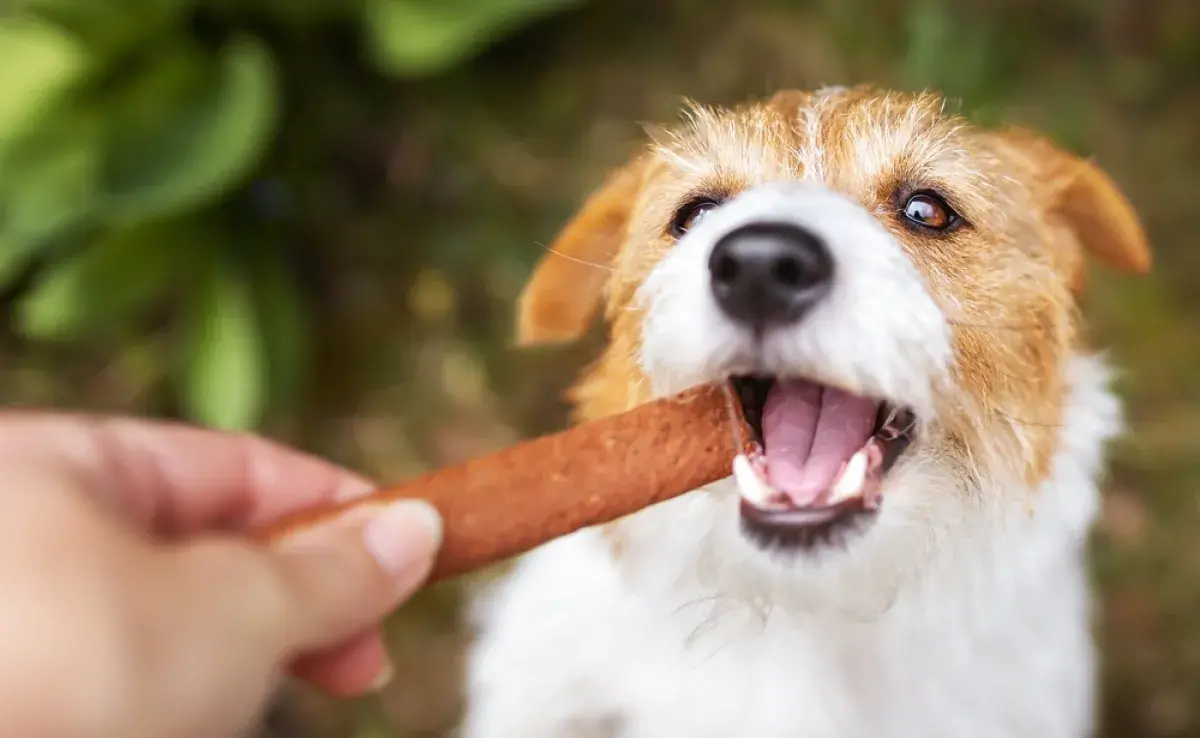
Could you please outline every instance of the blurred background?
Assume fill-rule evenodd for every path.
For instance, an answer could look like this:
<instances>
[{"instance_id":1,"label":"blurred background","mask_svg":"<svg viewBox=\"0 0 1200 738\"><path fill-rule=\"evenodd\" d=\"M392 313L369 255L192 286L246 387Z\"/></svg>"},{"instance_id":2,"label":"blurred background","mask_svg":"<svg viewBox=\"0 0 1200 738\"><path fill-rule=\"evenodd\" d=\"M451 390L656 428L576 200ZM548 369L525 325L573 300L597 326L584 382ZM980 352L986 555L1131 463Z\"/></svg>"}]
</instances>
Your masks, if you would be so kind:
<instances>
[{"instance_id":1,"label":"blurred background","mask_svg":"<svg viewBox=\"0 0 1200 738\"><path fill-rule=\"evenodd\" d=\"M582 196L639 143L642 122L673 122L682 98L731 104L781 88L864 82L906 89L938 87L980 122L1034 125L1109 169L1141 210L1157 251L1157 272L1148 280L1122 279L1096 269L1085 309L1120 367L1133 430L1117 448L1095 552L1105 664L1105 736L1200 736L1200 296L1200 217L1200 4L1193 0L850 0L687 2L683 0L0 0L0 385L3 402L175 417L218 427L252 429L323 454L383 480L396 480L563 425L561 391L594 346L523 353L510 348L510 307L526 273ZM443 737L459 711L460 588L450 584L432 589L395 617L390 632L400 677L381 696L347 703L291 691L267 732L289 736L365 738Z\"/></svg>"}]
</instances>

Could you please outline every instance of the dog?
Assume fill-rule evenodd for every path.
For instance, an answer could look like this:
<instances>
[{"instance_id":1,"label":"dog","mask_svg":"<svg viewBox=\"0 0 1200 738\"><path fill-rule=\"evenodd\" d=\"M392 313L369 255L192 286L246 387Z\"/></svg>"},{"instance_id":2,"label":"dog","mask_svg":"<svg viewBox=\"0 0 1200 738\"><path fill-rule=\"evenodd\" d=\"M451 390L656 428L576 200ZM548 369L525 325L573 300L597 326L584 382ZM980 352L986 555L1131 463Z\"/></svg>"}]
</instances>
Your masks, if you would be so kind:
<instances>
[{"instance_id":1,"label":"dog","mask_svg":"<svg viewBox=\"0 0 1200 738\"><path fill-rule=\"evenodd\" d=\"M947 111L941 96L857 87L783 92L731 109L691 105L677 126L649 130L646 145L589 197L536 267L518 304L517 340L527 346L559 344L582 338L602 311L608 341L570 392L576 420L595 419L701 383L725 382L740 403L763 453L742 459L731 477L611 524L578 532L531 552L474 603L462 738L938 738L1083 738L1096 729L1097 655L1093 639L1087 539L1097 512L1105 446L1123 427L1105 355L1089 347L1079 305L1090 256L1129 275L1147 273L1152 261L1146 235L1132 204L1100 167L1025 129L984 130Z\"/></svg>"}]
</instances>

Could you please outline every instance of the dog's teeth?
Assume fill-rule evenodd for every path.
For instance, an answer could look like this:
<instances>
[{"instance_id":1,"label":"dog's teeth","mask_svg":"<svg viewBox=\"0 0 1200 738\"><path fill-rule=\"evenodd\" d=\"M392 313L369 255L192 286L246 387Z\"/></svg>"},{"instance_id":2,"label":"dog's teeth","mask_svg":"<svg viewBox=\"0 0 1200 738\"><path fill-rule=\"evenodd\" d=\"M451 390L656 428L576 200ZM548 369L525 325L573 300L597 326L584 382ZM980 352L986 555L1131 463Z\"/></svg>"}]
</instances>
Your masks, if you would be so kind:
<instances>
[{"instance_id":1,"label":"dog's teeth","mask_svg":"<svg viewBox=\"0 0 1200 738\"><path fill-rule=\"evenodd\" d=\"M864 447L853 455L831 489L828 504L833 505L861 495L865 484L868 465L868 450Z\"/></svg>"},{"instance_id":2,"label":"dog's teeth","mask_svg":"<svg viewBox=\"0 0 1200 738\"><path fill-rule=\"evenodd\" d=\"M767 508L772 506L773 490L764 482L753 468L749 459L745 454L740 454L734 458L733 467L733 474L739 493L744 500L759 508Z\"/></svg>"}]
</instances>

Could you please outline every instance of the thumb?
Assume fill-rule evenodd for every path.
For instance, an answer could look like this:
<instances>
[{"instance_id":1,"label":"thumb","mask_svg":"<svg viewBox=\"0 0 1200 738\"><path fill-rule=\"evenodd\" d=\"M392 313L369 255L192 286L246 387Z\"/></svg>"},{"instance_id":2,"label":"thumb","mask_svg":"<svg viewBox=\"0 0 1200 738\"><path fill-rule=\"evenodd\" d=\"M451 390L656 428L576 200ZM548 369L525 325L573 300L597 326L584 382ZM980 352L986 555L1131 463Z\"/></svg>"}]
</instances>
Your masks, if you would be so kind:
<instances>
[{"instance_id":1,"label":"thumb","mask_svg":"<svg viewBox=\"0 0 1200 738\"><path fill-rule=\"evenodd\" d=\"M442 520L434 507L422 501L406 500L383 507L362 507L327 525L287 538L272 555L275 571L282 587L288 613L288 650L301 654L334 646L371 627L408 597L424 582L432 566L441 540Z\"/></svg>"},{"instance_id":2,"label":"thumb","mask_svg":"<svg viewBox=\"0 0 1200 738\"><path fill-rule=\"evenodd\" d=\"M218 735L212 724L241 725L260 709L280 668L297 657L325 650L370 630L418 588L428 575L441 540L441 519L433 508L424 502L404 501L387 506L357 509L328 524L297 535L269 550L226 538L195 542L150 559L152 576L137 578L142 623L138 636L155 644L131 651L153 655L152 666L141 671L161 675L145 687L155 697L145 701L157 708L139 713L149 727L125 735L202 734L156 728L162 720L173 726L208 726L203 734Z\"/></svg>"}]
</instances>

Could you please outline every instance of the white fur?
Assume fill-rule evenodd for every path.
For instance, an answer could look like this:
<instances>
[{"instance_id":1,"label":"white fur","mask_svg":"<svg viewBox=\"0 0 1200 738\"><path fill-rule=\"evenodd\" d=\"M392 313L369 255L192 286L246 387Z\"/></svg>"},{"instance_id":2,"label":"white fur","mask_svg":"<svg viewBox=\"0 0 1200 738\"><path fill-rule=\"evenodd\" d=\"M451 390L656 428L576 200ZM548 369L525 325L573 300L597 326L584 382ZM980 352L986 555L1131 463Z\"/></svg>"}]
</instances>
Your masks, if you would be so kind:
<instances>
[{"instance_id":1,"label":"white fur","mask_svg":"<svg viewBox=\"0 0 1200 738\"><path fill-rule=\"evenodd\" d=\"M939 445L937 433L922 434L886 477L881 510L870 523L837 545L800 555L764 551L740 533L737 495L729 478L626 519L621 562L598 530L586 530L527 555L508 579L481 601L475 617L482 633L469 663L469 705L462 738L877 738L1082 738L1091 732L1094 670L1083 542L1096 512L1102 445L1119 428L1119 409L1099 357L1074 357L1066 379L1072 390L1051 475L1036 491L994 469L974 467ZM704 217L657 266L638 295L646 311L639 359L656 393L670 393L741 370L799 374L910 406L933 428L937 394L946 390L952 359L949 328L919 272L890 233L864 208L812 181L768 184L749 190ZM768 334L760 346L720 313L709 292L707 263L712 244L734 227L769 218L809 227L827 243L835 263L833 291L797 325Z\"/></svg>"},{"instance_id":2,"label":"white fur","mask_svg":"<svg viewBox=\"0 0 1200 738\"><path fill-rule=\"evenodd\" d=\"M672 394L730 371L759 370L781 374L796 373L850 390L911 405L920 417L930 417L934 388L945 378L951 357L950 330L940 310L928 294L924 280L894 237L863 207L821 185L785 180L748 190L705 216L655 268L640 289L639 299L647 309L640 360L657 394ZM834 259L835 277L833 290L797 326L774 330L765 337L758 356L750 334L722 315L710 291L708 257L714 244L726 233L744 224L766 220L787 222L807 228L825 241Z\"/></svg>"},{"instance_id":3,"label":"white fur","mask_svg":"<svg viewBox=\"0 0 1200 738\"><path fill-rule=\"evenodd\" d=\"M482 633L470 660L469 705L463 738L689 737L820 738L1026 738L1079 738L1092 732L1094 658L1083 544L1096 510L1102 444L1119 429L1119 409L1100 358L1077 357L1070 367L1071 397L1051 478L1032 496L1010 489L1007 500L1030 500L1031 509L1015 503L998 526L950 526L931 534L926 567L880 611L864 613L785 598L790 589L761 569L758 588L736 578L750 569L720 569L721 557L748 558L749 545L730 535L729 493L699 491L639 514L631 554L639 559L633 575L615 565L609 544L594 530L585 530L527 555L512 575L480 601L475 616ZM895 481L898 490L915 484L934 470L910 470L910 481ZM871 571L850 575L849 589L867 585ZM819 588L833 601L842 597L832 578Z\"/></svg>"}]
</instances>

